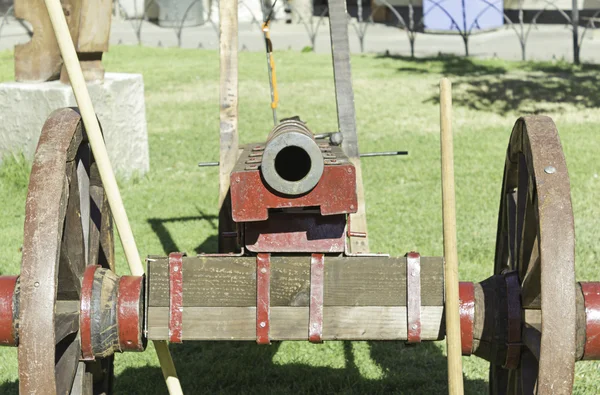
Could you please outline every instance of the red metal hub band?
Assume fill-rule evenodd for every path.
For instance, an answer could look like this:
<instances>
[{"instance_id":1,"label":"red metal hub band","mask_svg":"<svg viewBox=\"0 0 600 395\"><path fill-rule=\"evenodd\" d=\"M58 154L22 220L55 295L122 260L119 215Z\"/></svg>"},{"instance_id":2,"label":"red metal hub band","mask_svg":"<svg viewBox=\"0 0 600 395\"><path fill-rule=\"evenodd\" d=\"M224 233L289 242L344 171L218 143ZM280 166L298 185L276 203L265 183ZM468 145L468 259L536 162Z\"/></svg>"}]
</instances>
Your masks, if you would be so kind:
<instances>
[{"instance_id":1,"label":"red metal hub band","mask_svg":"<svg viewBox=\"0 0 600 395\"><path fill-rule=\"evenodd\" d=\"M142 308L143 280L143 276L122 276L119 280L118 288L117 311L119 345L120 351L143 351L145 347L142 334L143 327L142 322L143 313Z\"/></svg>"},{"instance_id":2,"label":"red metal hub band","mask_svg":"<svg viewBox=\"0 0 600 395\"><path fill-rule=\"evenodd\" d=\"M473 282L459 282L459 299L460 319L461 335L462 355L471 355L473 348L473 341L474 321L475 309L474 286Z\"/></svg>"},{"instance_id":3,"label":"red metal hub band","mask_svg":"<svg viewBox=\"0 0 600 395\"><path fill-rule=\"evenodd\" d=\"M407 343L421 343L421 290L420 267L420 254L417 252L411 252L407 254L407 271L406 275L407 295Z\"/></svg>"},{"instance_id":4,"label":"red metal hub band","mask_svg":"<svg viewBox=\"0 0 600 395\"><path fill-rule=\"evenodd\" d=\"M309 342L318 343L322 342L323 316L324 283L324 254L312 254L311 259L310 284L309 327Z\"/></svg>"},{"instance_id":5,"label":"red metal hub band","mask_svg":"<svg viewBox=\"0 0 600 395\"><path fill-rule=\"evenodd\" d=\"M182 343L182 326L183 304L183 270L182 259L185 254L176 252L169 255L170 287L169 324L169 341L173 343Z\"/></svg>"},{"instance_id":6,"label":"red metal hub band","mask_svg":"<svg viewBox=\"0 0 600 395\"><path fill-rule=\"evenodd\" d=\"M92 292L93 290L94 278L96 270L102 266L96 265L89 265L85 270L82 282L81 291L80 314L80 336L82 356L82 360L93 360L95 359L93 351L91 327Z\"/></svg>"},{"instance_id":7,"label":"red metal hub band","mask_svg":"<svg viewBox=\"0 0 600 395\"><path fill-rule=\"evenodd\" d=\"M584 298L586 323L586 339L584 349L583 359L592 360L596 360L600 359L600 282L583 282L580 283Z\"/></svg>"},{"instance_id":8,"label":"red metal hub band","mask_svg":"<svg viewBox=\"0 0 600 395\"><path fill-rule=\"evenodd\" d=\"M264 253L259 253L256 258L256 266L257 272L256 276L257 292L256 321L256 342L259 344L270 344L270 335L269 337L270 328L270 254Z\"/></svg>"},{"instance_id":9,"label":"red metal hub band","mask_svg":"<svg viewBox=\"0 0 600 395\"><path fill-rule=\"evenodd\" d=\"M15 309L15 299L14 297L18 279L18 276L0 276L0 345L9 346L18 346L18 336L14 327Z\"/></svg>"}]
</instances>

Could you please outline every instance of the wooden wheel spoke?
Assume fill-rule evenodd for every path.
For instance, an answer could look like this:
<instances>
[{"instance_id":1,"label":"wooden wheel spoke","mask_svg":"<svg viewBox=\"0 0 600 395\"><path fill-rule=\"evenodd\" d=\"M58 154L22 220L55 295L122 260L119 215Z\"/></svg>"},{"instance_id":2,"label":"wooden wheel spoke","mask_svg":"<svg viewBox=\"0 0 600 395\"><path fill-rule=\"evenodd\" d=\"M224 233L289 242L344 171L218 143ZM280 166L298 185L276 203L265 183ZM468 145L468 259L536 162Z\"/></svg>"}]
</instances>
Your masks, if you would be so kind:
<instances>
[{"instance_id":1,"label":"wooden wheel spoke","mask_svg":"<svg viewBox=\"0 0 600 395\"><path fill-rule=\"evenodd\" d=\"M106 268L115 269L108 262L106 248L106 233L111 231L108 221L110 221L110 215L108 211L108 203L104 191L96 164L92 163L90 169L90 193L89 248L89 264L98 264Z\"/></svg>"},{"instance_id":2,"label":"wooden wheel spoke","mask_svg":"<svg viewBox=\"0 0 600 395\"><path fill-rule=\"evenodd\" d=\"M535 264L535 260L539 256L537 240L538 228L534 204L530 198L526 198L523 220L524 223L521 230L521 241L519 245L518 262L519 277L522 281L529 271L531 264Z\"/></svg>"},{"instance_id":3,"label":"wooden wheel spoke","mask_svg":"<svg viewBox=\"0 0 600 395\"><path fill-rule=\"evenodd\" d=\"M74 378L70 393L73 394L86 394L90 393L93 387L93 375L87 372L86 366L86 362L79 362L78 366L77 366L75 378Z\"/></svg>"},{"instance_id":4,"label":"wooden wheel spoke","mask_svg":"<svg viewBox=\"0 0 600 395\"><path fill-rule=\"evenodd\" d=\"M64 340L68 336L79 331L79 306L80 302L76 300L72 301L57 301L55 311L56 309L55 322L55 343L57 344Z\"/></svg>"},{"instance_id":5,"label":"wooden wheel spoke","mask_svg":"<svg viewBox=\"0 0 600 395\"><path fill-rule=\"evenodd\" d=\"M518 185L516 193L516 206L515 211L516 217L515 221L514 246L514 269L521 267L522 246L524 237L524 232L526 216L526 209L528 205L528 188L530 175L528 173L524 154L519 154L518 175Z\"/></svg>"},{"instance_id":6,"label":"wooden wheel spoke","mask_svg":"<svg viewBox=\"0 0 600 395\"><path fill-rule=\"evenodd\" d=\"M521 363L520 367L521 375L521 384L522 394L537 394L537 382L539 367L538 359L532 353L527 350L524 350L521 357Z\"/></svg>"},{"instance_id":7,"label":"wooden wheel spoke","mask_svg":"<svg viewBox=\"0 0 600 395\"><path fill-rule=\"evenodd\" d=\"M57 394L69 394L73 384L79 362L81 351L79 340L75 333L65 338L56 346L55 363L55 374Z\"/></svg>"},{"instance_id":8,"label":"wooden wheel spoke","mask_svg":"<svg viewBox=\"0 0 600 395\"><path fill-rule=\"evenodd\" d=\"M80 219L82 228L84 247L84 251L85 265L89 264L88 255L90 248L90 242L89 238L90 232L90 220L89 222L91 208L90 195L90 167L91 155L89 147L85 144L82 144L77 151L76 164L77 168L76 173L79 196Z\"/></svg>"},{"instance_id":9,"label":"wooden wheel spoke","mask_svg":"<svg viewBox=\"0 0 600 395\"><path fill-rule=\"evenodd\" d=\"M79 186L77 174L77 167L75 162L71 162L67 164L67 177L69 188L69 195L66 204L66 210L64 222L64 228L60 250L58 277L59 286L57 290L57 295L58 299L69 300L79 299L81 287L80 281L85 267L85 249L84 236L81 217L80 199Z\"/></svg>"},{"instance_id":10,"label":"wooden wheel spoke","mask_svg":"<svg viewBox=\"0 0 600 395\"><path fill-rule=\"evenodd\" d=\"M506 205L507 203L506 211L507 209L508 231L508 245L509 265L508 265L510 269L515 269L516 259L516 215L517 207L516 196L516 191L511 191L507 194Z\"/></svg>"},{"instance_id":11,"label":"wooden wheel spoke","mask_svg":"<svg viewBox=\"0 0 600 395\"><path fill-rule=\"evenodd\" d=\"M538 361L540 357L541 343L541 332L536 327L526 325L523 329L522 336L523 342L527 348L529 353Z\"/></svg>"},{"instance_id":12,"label":"wooden wheel spoke","mask_svg":"<svg viewBox=\"0 0 600 395\"><path fill-rule=\"evenodd\" d=\"M531 260L535 259L535 262L529 264L523 279L521 289L522 307L529 309L541 309L541 260L538 252L537 243L537 238L533 250L534 252L531 257Z\"/></svg>"}]
</instances>

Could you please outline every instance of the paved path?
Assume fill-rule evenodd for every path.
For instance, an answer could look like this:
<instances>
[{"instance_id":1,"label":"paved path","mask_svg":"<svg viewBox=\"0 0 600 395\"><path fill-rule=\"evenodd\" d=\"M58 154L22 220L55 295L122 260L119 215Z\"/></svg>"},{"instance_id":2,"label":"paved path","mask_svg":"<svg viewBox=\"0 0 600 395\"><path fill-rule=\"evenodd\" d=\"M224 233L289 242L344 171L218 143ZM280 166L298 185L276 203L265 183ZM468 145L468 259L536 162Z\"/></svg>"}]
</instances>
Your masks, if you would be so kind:
<instances>
[{"instance_id":1,"label":"paved path","mask_svg":"<svg viewBox=\"0 0 600 395\"><path fill-rule=\"evenodd\" d=\"M162 28L152 23L143 22L141 32L142 44L151 46L218 49L218 27L208 23L202 26L183 28L179 43L176 29ZM532 28L527 44L527 60L543 60L564 59L571 61L573 57L571 29L564 25L541 25ZM506 27L501 29L471 36L469 47L471 56L482 57L495 57L512 60L521 60L521 47L517 36L511 28ZM394 27L375 24L368 26L364 41L365 52L380 53L387 51L393 54L410 55L410 47L406 33ZM417 56L431 56L440 53L464 55L465 51L463 41L459 35L435 34L417 34L415 52ZM272 39L275 50L293 50L298 51L312 44L305 25L274 22L272 26ZM27 31L18 21L9 18L0 32L0 49L12 48L15 44L27 42L29 38ZM136 32L139 21L114 20L112 25L111 36L111 44L124 44L133 45L138 43ZM264 44L258 24L240 23L239 32L240 50L264 51ZM582 47L581 58L584 62L600 63L600 30L589 29L586 34ZM314 49L318 52L330 52L328 23L325 17L316 33ZM361 52L358 36L354 28L350 27L351 52L357 53ZM313 27L316 28L318 18L315 17Z\"/></svg>"}]
</instances>

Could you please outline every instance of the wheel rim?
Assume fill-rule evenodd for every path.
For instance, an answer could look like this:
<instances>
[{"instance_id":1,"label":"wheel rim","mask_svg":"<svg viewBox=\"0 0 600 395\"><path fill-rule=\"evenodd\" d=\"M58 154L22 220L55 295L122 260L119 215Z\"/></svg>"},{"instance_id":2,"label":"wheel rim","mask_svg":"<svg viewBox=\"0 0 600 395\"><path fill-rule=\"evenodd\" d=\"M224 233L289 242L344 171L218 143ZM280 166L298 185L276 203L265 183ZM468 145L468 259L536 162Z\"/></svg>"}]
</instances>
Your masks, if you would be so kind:
<instances>
[{"instance_id":1,"label":"wheel rim","mask_svg":"<svg viewBox=\"0 0 600 395\"><path fill-rule=\"evenodd\" d=\"M544 116L532 116L519 119L513 129L507 154L500 207L494 273L498 274L517 271L519 286L517 292L521 292L522 320L521 334L522 344L517 368L509 370L492 363L490 370L490 388L492 394L521 394L572 393L576 350L575 251L574 225L570 193L570 184L566 163L556 128L552 120Z\"/></svg>"},{"instance_id":2,"label":"wheel rim","mask_svg":"<svg viewBox=\"0 0 600 395\"><path fill-rule=\"evenodd\" d=\"M81 363L81 348L79 336L79 309L82 277L87 264L98 264L114 270L112 226L108 207L103 189L79 115L74 109L60 109L51 114L43 127L33 163L27 199L21 275L20 313L19 376L21 393L51 393L54 387L57 394L79 393L86 394L111 392L113 358Z\"/></svg>"}]
</instances>

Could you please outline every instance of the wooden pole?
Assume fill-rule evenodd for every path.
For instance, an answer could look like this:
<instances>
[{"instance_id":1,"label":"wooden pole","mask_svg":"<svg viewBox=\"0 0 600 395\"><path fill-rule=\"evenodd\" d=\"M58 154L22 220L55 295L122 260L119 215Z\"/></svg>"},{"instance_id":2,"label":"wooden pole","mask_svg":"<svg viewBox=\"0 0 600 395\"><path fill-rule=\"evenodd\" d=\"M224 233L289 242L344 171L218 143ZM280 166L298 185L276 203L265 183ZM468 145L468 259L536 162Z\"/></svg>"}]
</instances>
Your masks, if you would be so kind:
<instances>
[{"instance_id":1,"label":"wooden pole","mask_svg":"<svg viewBox=\"0 0 600 395\"><path fill-rule=\"evenodd\" d=\"M464 391L463 386L459 299L458 259L457 252L456 219L454 173L452 123L452 111L451 84L449 80L445 78L440 81L440 113L441 147L442 177L443 223L444 254L445 262L445 306L448 378L449 395L462 395Z\"/></svg>"},{"instance_id":2,"label":"wooden pole","mask_svg":"<svg viewBox=\"0 0 600 395\"><path fill-rule=\"evenodd\" d=\"M83 121L90 144L100 175L132 276L142 276L144 272L142 261L137 248L120 193L108 156L100 128L72 40L60 0L45 0L48 12L60 50ZM182 394L182 392L168 348L166 343L155 342L155 347L161 364L168 364L162 367L170 394Z\"/></svg>"}]
</instances>

